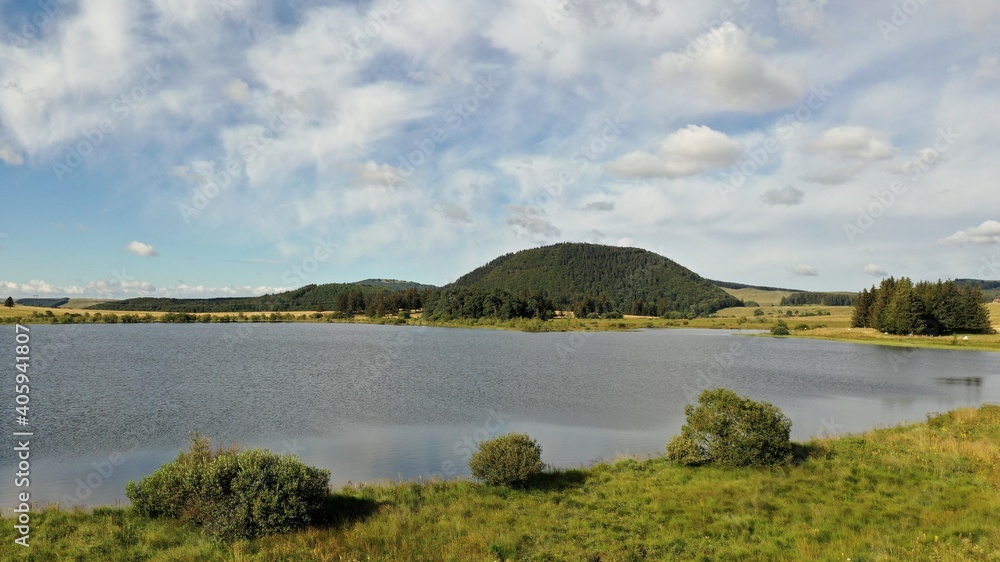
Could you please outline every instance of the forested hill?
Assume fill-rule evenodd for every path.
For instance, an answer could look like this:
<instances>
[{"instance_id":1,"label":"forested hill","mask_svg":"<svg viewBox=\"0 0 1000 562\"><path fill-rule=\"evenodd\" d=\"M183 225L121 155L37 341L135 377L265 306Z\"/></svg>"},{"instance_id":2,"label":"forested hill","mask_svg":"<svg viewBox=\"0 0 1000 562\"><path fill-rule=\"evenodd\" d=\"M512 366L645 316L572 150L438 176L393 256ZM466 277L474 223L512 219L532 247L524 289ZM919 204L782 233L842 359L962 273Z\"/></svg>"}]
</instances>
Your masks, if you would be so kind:
<instances>
[{"instance_id":1,"label":"forested hill","mask_svg":"<svg viewBox=\"0 0 1000 562\"><path fill-rule=\"evenodd\" d=\"M369 305L376 303L376 296L383 301L378 304L378 312L387 311L396 312L391 306L419 308L423 292L412 286L405 290L395 291L363 283L335 283L319 285L309 285L287 292L254 297L183 299L161 298L135 298L101 304L90 308L105 310L182 312L194 313L215 312L272 312L318 310L335 310L349 312L365 312ZM385 294L392 294L394 302L385 301Z\"/></svg>"},{"instance_id":2,"label":"forested hill","mask_svg":"<svg viewBox=\"0 0 1000 562\"><path fill-rule=\"evenodd\" d=\"M351 283L353 285L361 285L375 287L393 291L400 291L413 288L419 291L430 289L436 289L437 287L433 285L422 284L416 282L393 279L367 279Z\"/></svg>"},{"instance_id":3,"label":"forested hill","mask_svg":"<svg viewBox=\"0 0 1000 562\"><path fill-rule=\"evenodd\" d=\"M458 279L444 289L504 290L519 294L526 291L539 291L553 301L557 307L579 313L618 311L627 314L663 315L671 312L705 314L730 306L741 306L741 302L707 280L665 257L646 250L581 243L563 243L504 255Z\"/></svg>"}]
</instances>

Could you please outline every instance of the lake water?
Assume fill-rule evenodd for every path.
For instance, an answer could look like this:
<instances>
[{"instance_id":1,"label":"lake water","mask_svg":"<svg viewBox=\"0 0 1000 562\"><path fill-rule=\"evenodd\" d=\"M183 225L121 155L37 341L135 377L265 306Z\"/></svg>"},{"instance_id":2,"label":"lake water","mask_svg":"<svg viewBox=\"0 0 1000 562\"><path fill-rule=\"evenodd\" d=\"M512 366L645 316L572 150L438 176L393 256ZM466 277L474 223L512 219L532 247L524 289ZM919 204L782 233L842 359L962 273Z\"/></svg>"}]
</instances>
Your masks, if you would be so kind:
<instances>
[{"instance_id":1,"label":"lake water","mask_svg":"<svg viewBox=\"0 0 1000 562\"><path fill-rule=\"evenodd\" d=\"M527 431L542 444L544 462L566 468L624 455L659 455L684 421L683 409L705 388L725 387L780 407L793 421L793 439L862 431L907 420L922 421L927 413L1000 400L1000 354L964 351L914 350L813 340L748 337L729 331L697 330L534 334L498 331L338 324L188 324L31 326L31 489L33 501L96 505L124 500L125 482L144 476L177 455L193 430L221 442L295 453L310 465L330 469L334 485L377 479L464 475L474 442L511 431ZM7 373L2 394L9 432L24 430L14 425L13 364L14 327L0 328L0 357ZM0 463L0 507L13 507L15 462L11 444Z\"/></svg>"}]
</instances>

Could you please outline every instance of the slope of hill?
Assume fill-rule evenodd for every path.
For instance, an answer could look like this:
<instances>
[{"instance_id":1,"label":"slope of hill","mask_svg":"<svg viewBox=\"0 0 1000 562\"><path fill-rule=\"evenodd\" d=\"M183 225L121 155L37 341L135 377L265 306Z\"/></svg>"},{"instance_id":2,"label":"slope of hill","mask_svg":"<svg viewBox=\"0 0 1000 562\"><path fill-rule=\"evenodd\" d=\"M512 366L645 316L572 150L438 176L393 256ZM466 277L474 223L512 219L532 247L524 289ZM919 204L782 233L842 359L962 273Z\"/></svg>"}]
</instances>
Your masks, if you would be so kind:
<instances>
[{"instance_id":1,"label":"slope of hill","mask_svg":"<svg viewBox=\"0 0 1000 562\"><path fill-rule=\"evenodd\" d=\"M359 285L376 287L392 291L399 291L413 288L419 291L430 289L436 289L437 287L433 285L429 285L415 282L393 279L366 279L350 283L353 285Z\"/></svg>"},{"instance_id":2,"label":"slope of hill","mask_svg":"<svg viewBox=\"0 0 1000 562\"><path fill-rule=\"evenodd\" d=\"M183 312L194 313L217 312L272 312L318 310L334 310L338 301L362 301L361 310L367 305L367 298L384 290L378 287L348 283L309 285L288 292L252 297L184 299L162 298L135 298L105 303L89 308L102 310Z\"/></svg>"},{"instance_id":3,"label":"slope of hill","mask_svg":"<svg viewBox=\"0 0 1000 562\"><path fill-rule=\"evenodd\" d=\"M34 307L46 307L53 308L65 305L70 299L67 297L63 298L26 298L18 299L14 302L18 305Z\"/></svg>"},{"instance_id":4,"label":"slope of hill","mask_svg":"<svg viewBox=\"0 0 1000 562\"><path fill-rule=\"evenodd\" d=\"M741 305L740 301L712 283L667 258L646 250L581 243L563 243L504 255L461 277L444 289L506 290L515 293L538 290L562 309L577 309L584 302L584 309L600 312L614 310L628 314L661 315L671 312L707 314L722 308Z\"/></svg>"}]
</instances>

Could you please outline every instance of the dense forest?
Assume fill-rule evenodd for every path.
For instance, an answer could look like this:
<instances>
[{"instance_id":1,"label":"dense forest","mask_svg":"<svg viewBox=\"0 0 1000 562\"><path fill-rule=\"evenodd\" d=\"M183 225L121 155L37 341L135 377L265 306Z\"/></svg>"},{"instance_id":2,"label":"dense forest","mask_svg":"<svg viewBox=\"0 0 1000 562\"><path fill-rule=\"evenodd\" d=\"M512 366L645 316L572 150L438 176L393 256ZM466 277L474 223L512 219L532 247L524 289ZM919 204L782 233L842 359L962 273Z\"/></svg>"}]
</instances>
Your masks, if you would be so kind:
<instances>
[{"instance_id":1,"label":"dense forest","mask_svg":"<svg viewBox=\"0 0 1000 562\"><path fill-rule=\"evenodd\" d=\"M782 298L780 302L780 306L796 306L811 305L834 306L854 306L857 296L853 294L847 293L811 292L797 292Z\"/></svg>"},{"instance_id":2,"label":"dense forest","mask_svg":"<svg viewBox=\"0 0 1000 562\"><path fill-rule=\"evenodd\" d=\"M952 281L931 283L927 282L914 283L907 277L897 279L890 277L882 281L879 287L864 290L859 294L852 319L852 327L868 327L892 334L913 334L940 335L958 333L987 333L992 331L989 312L984 305L980 288L973 284L960 284Z\"/></svg>"},{"instance_id":3,"label":"dense forest","mask_svg":"<svg viewBox=\"0 0 1000 562\"><path fill-rule=\"evenodd\" d=\"M527 291L537 292L551 300L557 309L573 311L578 317L592 313L603 314L610 312L654 316L676 313L687 315L706 315L723 308L742 305L741 301L693 272L658 254L637 248L627 248L581 243L563 243L504 255L462 277L446 288L453 289L474 289L478 291L502 290L517 294Z\"/></svg>"}]
</instances>

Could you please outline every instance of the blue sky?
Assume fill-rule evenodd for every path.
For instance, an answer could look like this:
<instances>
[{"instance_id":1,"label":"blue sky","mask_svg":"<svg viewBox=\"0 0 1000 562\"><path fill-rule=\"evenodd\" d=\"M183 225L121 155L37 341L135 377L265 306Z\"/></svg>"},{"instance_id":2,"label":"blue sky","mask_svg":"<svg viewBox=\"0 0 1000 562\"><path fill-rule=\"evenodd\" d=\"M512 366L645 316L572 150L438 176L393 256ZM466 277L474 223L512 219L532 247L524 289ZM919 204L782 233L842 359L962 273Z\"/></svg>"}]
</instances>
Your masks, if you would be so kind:
<instances>
[{"instance_id":1,"label":"blue sky","mask_svg":"<svg viewBox=\"0 0 1000 562\"><path fill-rule=\"evenodd\" d=\"M252 295L319 283L389 276L442 285L504 253L567 240L632 245L658 252L709 278L819 290L857 290L888 274L925 279L969 277L1000 279L1000 135L1000 6L993 0L862 2L718 0L507 0L477 4L458 0L270 3L247 0L0 0L0 294L91 297Z\"/></svg>"}]
</instances>

